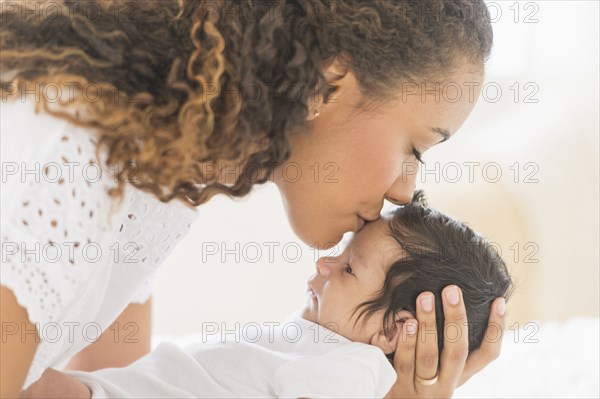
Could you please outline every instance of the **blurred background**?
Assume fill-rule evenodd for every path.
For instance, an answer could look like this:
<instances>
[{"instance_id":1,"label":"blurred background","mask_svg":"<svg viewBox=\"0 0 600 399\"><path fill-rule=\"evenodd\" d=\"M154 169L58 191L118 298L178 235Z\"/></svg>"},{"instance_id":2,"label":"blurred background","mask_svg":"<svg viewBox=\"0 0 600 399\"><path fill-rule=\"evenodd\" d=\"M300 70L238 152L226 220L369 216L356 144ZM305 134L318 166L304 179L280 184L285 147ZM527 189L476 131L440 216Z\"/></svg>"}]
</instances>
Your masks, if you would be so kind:
<instances>
[{"instance_id":1,"label":"blurred background","mask_svg":"<svg viewBox=\"0 0 600 399\"><path fill-rule=\"evenodd\" d=\"M428 193L430 205L465 222L496 244L516 281L517 288L508 306L508 335L532 327L530 338L550 337L552 332L573 320L587 319L589 336L576 329L553 339L590 341L577 349L589 366L586 370L598 386L599 263L599 6L597 1L489 1L488 5L494 21L494 47L481 97L469 119L449 142L431 149L423 156L427 166L421 170L418 185ZM218 196L199 209L200 215L192 229L159 270L154 293L154 326L156 334L171 335L200 333L203 322L228 323L255 321L280 321L305 302L306 279L314 270L319 254L299 241L289 228L277 188L272 184L266 184L241 201ZM550 341L535 348L551 351L558 350L559 342ZM550 383L552 376L544 376L538 383ZM563 363L555 372L565 378ZM578 396L571 385L565 393ZM524 390L532 380L521 380ZM527 342L516 334L515 343ZM588 396L590 390L578 392ZM483 391L470 392L475 396Z\"/></svg>"}]
</instances>

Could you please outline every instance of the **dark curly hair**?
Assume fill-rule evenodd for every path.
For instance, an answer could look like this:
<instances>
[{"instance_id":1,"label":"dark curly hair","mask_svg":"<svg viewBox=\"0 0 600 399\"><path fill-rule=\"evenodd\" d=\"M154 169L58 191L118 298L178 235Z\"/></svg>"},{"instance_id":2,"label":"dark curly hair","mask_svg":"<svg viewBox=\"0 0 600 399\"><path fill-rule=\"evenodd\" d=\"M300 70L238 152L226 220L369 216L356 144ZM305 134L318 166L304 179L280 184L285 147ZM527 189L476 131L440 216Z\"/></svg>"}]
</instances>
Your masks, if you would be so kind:
<instances>
[{"instance_id":1,"label":"dark curly hair","mask_svg":"<svg viewBox=\"0 0 600 399\"><path fill-rule=\"evenodd\" d=\"M385 0L283 0L275 1L227 0L15 0L0 3L0 88L3 101L38 86L70 86L68 98L42 102L46 112L99 133L98 149L105 144L109 155L106 163L118 166L118 186L110 195L121 196L126 181L166 202L177 197L192 207L203 203L219 192L234 197L246 195L254 185L268 181L270 169L290 158L289 136L307 130L308 103L315 94L327 102L331 93L321 70L339 56L357 77L364 99L378 103L396 96L403 81L450 74L462 59L482 68L491 50L492 34L489 14L482 0L413 1ZM234 185L218 183L219 168L227 161L242 166ZM95 98L90 100L90 87Z\"/></svg>"},{"instance_id":2,"label":"dark curly hair","mask_svg":"<svg viewBox=\"0 0 600 399\"><path fill-rule=\"evenodd\" d=\"M461 289L467 315L469 351L478 348L483 342L488 324L491 303L498 297L503 297L508 300L514 289L514 283L504 262L494 246L466 225L427 206L423 191L417 190L413 197L412 202L393 211L389 223L390 236L398 243L403 255L390 266L381 289L375 294L375 298L364 302L357 306L354 312L359 312L355 322L362 319L363 324L377 311L385 309L383 327L387 335L392 322L396 322L395 313L401 310L407 310L416 315L416 300L421 293L427 291L432 292L435 297L436 326L438 335L438 352L442 352L445 332L442 292L447 285L456 285ZM387 355L392 365L394 353ZM460 330L455 334L459 334L464 330Z\"/></svg>"}]
</instances>

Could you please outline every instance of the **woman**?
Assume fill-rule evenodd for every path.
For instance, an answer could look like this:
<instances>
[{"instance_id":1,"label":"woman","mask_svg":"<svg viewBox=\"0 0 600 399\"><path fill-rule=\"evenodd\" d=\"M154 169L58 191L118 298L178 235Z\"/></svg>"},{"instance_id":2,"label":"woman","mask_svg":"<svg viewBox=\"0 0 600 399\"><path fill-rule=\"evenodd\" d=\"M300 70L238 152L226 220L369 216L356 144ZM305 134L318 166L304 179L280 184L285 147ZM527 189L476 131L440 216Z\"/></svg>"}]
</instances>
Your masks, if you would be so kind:
<instances>
[{"instance_id":1,"label":"woman","mask_svg":"<svg viewBox=\"0 0 600 399\"><path fill-rule=\"evenodd\" d=\"M195 217L193 209L218 193L239 197L248 193L253 185L272 180L280 190L292 228L306 244L325 249L339 242L344 232L360 230L365 221L378 218L384 199L403 204L412 198L420 155L431 146L449 139L462 124L476 103L492 38L489 16L483 3L464 0L416 2L353 0L336 1L318 0L274 2L161 0L138 2L118 1L26 2L2 8L0 71L2 75L3 113L2 139L3 163L28 171L41 164L39 182L25 182L15 168L2 192L2 325L12 326L2 333L2 397L12 397L39 377L45 368L69 363L66 368L88 370L127 364L149 351L150 285L155 270ZM438 365L436 337L426 327L435 323L435 311L418 305L419 338L414 345L400 342L393 362L399 377L388 397L451 396L453 390L499 354L500 339L488 340L468 360L462 342L447 342ZM17 104L15 98L32 90L46 94L49 86L59 89L58 101L39 101L52 116L33 115L30 104ZM105 338L113 321L138 325L142 336L135 344ZM54 262L30 256L35 244L69 248ZM465 323L466 317L460 294L447 299L457 307L446 314L446 323ZM494 302L489 329L503 325L504 301ZM97 161L112 171L89 178L89 167ZM92 346L86 339L91 324L104 333ZM74 174L49 176L55 165L74 167ZM77 251L93 247L101 254L95 258ZM50 326L63 334L50 335Z\"/></svg>"}]
</instances>

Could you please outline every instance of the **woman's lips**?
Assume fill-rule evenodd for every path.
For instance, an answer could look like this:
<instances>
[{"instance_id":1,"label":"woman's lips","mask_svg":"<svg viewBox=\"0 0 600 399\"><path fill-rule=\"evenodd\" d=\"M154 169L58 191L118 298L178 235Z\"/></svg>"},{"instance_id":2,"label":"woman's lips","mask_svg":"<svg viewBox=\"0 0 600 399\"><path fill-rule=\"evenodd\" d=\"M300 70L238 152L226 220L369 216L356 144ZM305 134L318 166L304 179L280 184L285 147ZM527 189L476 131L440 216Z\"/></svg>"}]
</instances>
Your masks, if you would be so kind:
<instances>
[{"instance_id":1,"label":"woman's lips","mask_svg":"<svg viewBox=\"0 0 600 399\"><path fill-rule=\"evenodd\" d=\"M378 220L380 216L379 214L374 214L377 216L369 217L369 215L357 213L356 231L358 231L362 229L367 222L372 222Z\"/></svg>"},{"instance_id":2,"label":"woman's lips","mask_svg":"<svg viewBox=\"0 0 600 399\"><path fill-rule=\"evenodd\" d=\"M360 231L364 226L366 222L366 220L359 216L357 216L356 232Z\"/></svg>"}]
</instances>

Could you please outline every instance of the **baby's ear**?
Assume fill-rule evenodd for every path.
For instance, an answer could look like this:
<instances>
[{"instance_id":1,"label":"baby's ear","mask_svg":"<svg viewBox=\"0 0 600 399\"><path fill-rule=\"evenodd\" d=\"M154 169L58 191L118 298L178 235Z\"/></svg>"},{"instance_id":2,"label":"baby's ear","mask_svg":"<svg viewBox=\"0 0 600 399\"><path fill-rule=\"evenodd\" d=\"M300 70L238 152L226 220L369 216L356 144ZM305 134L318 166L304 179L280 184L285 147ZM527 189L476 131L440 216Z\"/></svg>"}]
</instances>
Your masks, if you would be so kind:
<instances>
[{"instance_id":1,"label":"baby's ear","mask_svg":"<svg viewBox=\"0 0 600 399\"><path fill-rule=\"evenodd\" d=\"M386 354L393 353L396 349L397 344L402 335L402 330L403 324L406 320L416 318L414 314L407 310L402 310L395 313L395 323L389 322L387 327L388 333L386 334L383 327L372 336L370 344L379 347Z\"/></svg>"}]
</instances>

